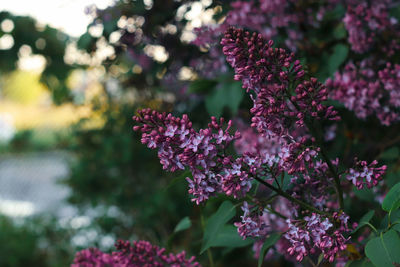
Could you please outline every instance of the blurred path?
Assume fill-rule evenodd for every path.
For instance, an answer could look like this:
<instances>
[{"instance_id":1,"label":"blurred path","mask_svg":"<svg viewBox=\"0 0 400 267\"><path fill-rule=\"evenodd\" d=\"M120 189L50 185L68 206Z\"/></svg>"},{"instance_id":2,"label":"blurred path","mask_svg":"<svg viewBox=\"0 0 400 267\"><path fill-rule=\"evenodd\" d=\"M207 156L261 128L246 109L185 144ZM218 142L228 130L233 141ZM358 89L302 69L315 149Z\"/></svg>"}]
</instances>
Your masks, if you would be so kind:
<instances>
[{"instance_id":1,"label":"blurred path","mask_svg":"<svg viewBox=\"0 0 400 267\"><path fill-rule=\"evenodd\" d=\"M68 167L68 154L63 152L38 152L26 154L15 154L0 156L0 213L14 217L27 216L43 212L53 214L61 217L71 215L73 208L67 205L64 200L69 195L69 188L58 183L63 178L67 176L69 172Z\"/></svg>"}]
</instances>

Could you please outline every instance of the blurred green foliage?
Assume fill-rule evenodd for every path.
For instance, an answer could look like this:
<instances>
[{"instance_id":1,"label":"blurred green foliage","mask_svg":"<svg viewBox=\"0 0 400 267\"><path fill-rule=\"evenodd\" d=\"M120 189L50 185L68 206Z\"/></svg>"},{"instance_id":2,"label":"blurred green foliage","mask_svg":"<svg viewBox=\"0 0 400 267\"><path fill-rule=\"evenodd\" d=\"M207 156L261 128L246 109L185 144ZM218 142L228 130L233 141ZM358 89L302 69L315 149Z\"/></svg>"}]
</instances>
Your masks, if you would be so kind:
<instances>
[{"instance_id":1,"label":"blurred green foliage","mask_svg":"<svg viewBox=\"0 0 400 267\"><path fill-rule=\"evenodd\" d=\"M0 266L9 267L35 266L52 267L58 267L67 266L70 264L75 248L71 247L70 242L64 242L71 238L71 231L60 228L55 220L46 218L33 218L23 221L16 220L14 221L4 216L0 216Z\"/></svg>"},{"instance_id":2,"label":"blurred green foliage","mask_svg":"<svg viewBox=\"0 0 400 267\"><path fill-rule=\"evenodd\" d=\"M29 46L33 54L43 55L47 61L43 72L41 76L41 80L51 91L54 103L60 103L69 99L69 91L66 85L66 79L74 66L67 65L64 61L64 57L69 36L58 30L47 25L42 26L33 18L25 16L15 16L8 12L2 11L0 14L0 23L7 19L12 21L14 28L9 32L3 32L0 28L0 37L6 34L12 35L13 41L13 45L10 49L0 50L0 74L12 72L17 68L16 64L19 58L19 54L20 48L24 45Z\"/></svg>"}]
</instances>

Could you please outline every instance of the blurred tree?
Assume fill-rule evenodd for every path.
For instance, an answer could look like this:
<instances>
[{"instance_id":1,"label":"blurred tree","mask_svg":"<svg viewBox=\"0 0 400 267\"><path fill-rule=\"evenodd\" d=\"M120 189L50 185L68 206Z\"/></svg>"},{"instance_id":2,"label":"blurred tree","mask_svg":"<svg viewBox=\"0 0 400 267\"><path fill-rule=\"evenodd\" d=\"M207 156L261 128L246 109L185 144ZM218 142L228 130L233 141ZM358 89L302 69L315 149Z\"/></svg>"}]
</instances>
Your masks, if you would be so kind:
<instances>
[{"instance_id":1,"label":"blurred tree","mask_svg":"<svg viewBox=\"0 0 400 267\"><path fill-rule=\"evenodd\" d=\"M29 47L32 55L42 55L46 62L40 79L51 91L54 102L57 103L70 99L69 93L65 81L73 67L64 63L64 57L67 43L70 39L67 35L62 32L47 25L41 25L34 18L23 16L15 16L8 12L4 11L0 13L0 25L4 25L0 29L0 39L6 40L7 47L0 47L0 73L8 73L16 69L18 60L20 57L20 50L22 46Z\"/></svg>"}]
</instances>

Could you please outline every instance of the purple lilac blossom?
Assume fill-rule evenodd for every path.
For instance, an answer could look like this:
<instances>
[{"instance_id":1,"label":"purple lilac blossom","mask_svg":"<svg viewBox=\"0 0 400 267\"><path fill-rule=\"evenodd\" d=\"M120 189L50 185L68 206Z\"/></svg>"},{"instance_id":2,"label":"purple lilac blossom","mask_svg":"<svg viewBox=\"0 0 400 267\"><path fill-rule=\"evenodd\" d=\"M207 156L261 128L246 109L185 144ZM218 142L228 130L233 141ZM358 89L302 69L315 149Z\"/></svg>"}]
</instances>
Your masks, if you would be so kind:
<instances>
[{"instance_id":1,"label":"purple lilac blossom","mask_svg":"<svg viewBox=\"0 0 400 267\"><path fill-rule=\"evenodd\" d=\"M295 256L297 261L302 261L304 257L310 254L318 254L322 252L324 256L329 262L333 262L338 253L346 249L346 244L349 239L344 237L344 234L349 233L350 229L348 226L348 216L343 213L334 213L333 218L341 227L335 228L332 222L327 218L323 218L320 214L312 213L311 216L304 217L303 220L292 220L288 219L287 222L289 226L289 230L283 235L291 244L287 251L289 254Z\"/></svg>"},{"instance_id":2,"label":"purple lilac blossom","mask_svg":"<svg viewBox=\"0 0 400 267\"><path fill-rule=\"evenodd\" d=\"M369 164L365 161L357 161L357 159L354 167L349 169L346 176L346 179L352 182L358 189L362 189L365 187L370 188L376 186L380 180L382 180L384 174L387 168L386 164L380 167L374 167L379 163L375 160Z\"/></svg>"},{"instance_id":3,"label":"purple lilac blossom","mask_svg":"<svg viewBox=\"0 0 400 267\"><path fill-rule=\"evenodd\" d=\"M233 141L240 138L240 133L230 134L229 131L233 122L229 121L225 130L221 127L225 121L221 118L219 122L213 116L207 128L196 131L192 128L192 123L185 114L180 118L174 117L170 114L156 112L149 109L138 110L138 115L133 118L139 125L134 127L134 131L142 131L142 143L147 145L150 149L158 149L158 155L163 168L172 172L185 169L188 166L192 173L193 178L187 178L189 185L189 192L193 197L192 201L198 203L203 202L216 193L223 193L239 198L244 196L251 188L251 178L246 171L255 161L250 159L250 154L245 158L239 158L235 160L230 157L225 156L225 148Z\"/></svg>"},{"instance_id":4,"label":"purple lilac blossom","mask_svg":"<svg viewBox=\"0 0 400 267\"><path fill-rule=\"evenodd\" d=\"M364 119L372 115L376 115L382 124L387 126L400 121L400 65L387 63L376 70L376 64L370 60L364 60L357 65L351 62L347 64L342 72L336 72L333 79L328 79L326 83L331 92L330 97L344 104L347 109L354 111L358 118Z\"/></svg>"},{"instance_id":5,"label":"purple lilac blossom","mask_svg":"<svg viewBox=\"0 0 400 267\"><path fill-rule=\"evenodd\" d=\"M363 53L373 48L375 44L384 39L384 34L390 34L389 42L383 45L379 45L389 56L393 55L395 51L399 49L400 45L398 41L399 36L398 31L398 23L396 19L389 16L388 8L392 4L393 0L378 0L370 3L367 1L359 2L361 1L348 1L349 3L346 15L343 19L344 24L348 32L348 41L350 44L353 51L357 53Z\"/></svg>"},{"instance_id":6,"label":"purple lilac blossom","mask_svg":"<svg viewBox=\"0 0 400 267\"><path fill-rule=\"evenodd\" d=\"M150 267L202 267L199 263L195 261L195 256L187 259L185 250L177 254L166 254L165 249L153 245L146 241L134 241L131 243L128 241L123 241L119 240L116 244L117 251L113 252L110 254L104 253L96 248L90 248L77 252L73 263L70 267L141 267L145 266Z\"/></svg>"}]
</instances>

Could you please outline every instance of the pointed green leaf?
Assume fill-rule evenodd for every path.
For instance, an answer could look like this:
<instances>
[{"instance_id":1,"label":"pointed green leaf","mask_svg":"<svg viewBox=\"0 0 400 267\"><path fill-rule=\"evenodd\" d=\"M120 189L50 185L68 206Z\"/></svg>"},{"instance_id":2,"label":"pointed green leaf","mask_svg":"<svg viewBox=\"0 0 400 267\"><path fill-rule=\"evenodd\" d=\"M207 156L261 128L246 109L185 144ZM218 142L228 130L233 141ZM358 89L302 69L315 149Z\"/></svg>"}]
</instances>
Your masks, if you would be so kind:
<instances>
[{"instance_id":1,"label":"pointed green leaf","mask_svg":"<svg viewBox=\"0 0 400 267\"><path fill-rule=\"evenodd\" d=\"M378 267L394 267L393 263L400 263L400 239L397 233L393 230L390 230L384 234L381 233L380 236L372 239L366 244L365 251L366 256L370 259L373 264Z\"/></svg>"},{"instance_id":2,"label":"pointed green leaf","mask_svg":"<svg viewBox=\"0 0 400 267\"><path fill-rule=\"evenodd\" d=\"M241 83L237 82L230 82L228 83L223 83L216 87L212 93L206 97L205 102L206 108L209 114L217 117L221 116L223 111L224 107L228 107L231 110L232 114L236 114L244 94L245 90L241 87Z\"/></svg>"},{"instance_id":3,"label":"pointed green leaf","mask_svg":"<svg viewBox=\"0 0 400 267\"><path fill-rule=\"evenodd\" d=\"M235 216L236 212L234 205L229 201L224 201L218 209L216 213L214 214L209 218L205 228L203 240L203 244L200 253L202 253L207 249L209 248L213 241L217 236L217 233L219 233L226 223Z\"/></svg>"},{"instance_id":4,"label":"pointed green leaf","mask_svg":"<svg viewBox=\"0 0 400 267\"><path fill-rule=\"evenodd\" d=\"M185 230L191 227L192 224L190 218L188 217L184 217L176 226L174 230L175 233L181 231Z\"/></svg>"},{"instance_id":5,"label":"pointed green leaf","mask_svg":"<svg viewBox=\"0 0 400 267\"><path fill-rule=\"evenodd\" d=\"M264 260L266 254L271 247L280 239L281 235L282 234L277 233L273 233L266 239L260 251L258 262L258 267L261 267Z\"/></svg>"},{"instance_id":6,"label":"pointed green leaf","mask_svg":"<svg viewBox=\"0 0 400 267\"><path fill-rule=\"evenodd\" d=\"M369 223L373 216L375 212L376 211L372 210L368 212L360 219L358 226L354 229L352 233L353 233L357 232L360 228L364 226L368 223Z\"/></svg>"},{"instance_id":7,"label":"pointed green leaf","mask_svg":"<svg viewBox=\"0 0 400 267\"><path fill-rule=\"evenodd\" d=\"M339 67L346 59L348 54L349 49L346 45L340 44L338 44L334 46L333 50L333 54L330 55L328 59L328 70L330 75L331 75L336 71L337 71Z\"/></svg>"},{"instance_id":8,"label":"pointed green leaf","mask_svg":"<svg viewBox=\"0 0 400 267\"><path fill-rule=\"evenodd\" d=\"M231 225L224 225L214 238L210 240L209 245L211 247L228 247L232 248L237 247L243 247L253 243L254 242L252 239L248 238L244 240L243 239L238 233L237 229L235 226Z\"/></svg>"},{"instance_id":9,"label":"pointed green leaf","mask_svg":"<svg viewBox=\"0 0 400 267\"><path fill-rule=\"evenodd\" d=\"M365 259L356 260L347 262L345 266L346 267L374 267L374 266L368 259L364 258Z\"/></svg>"},{"instance_id":10,"label":"pointed green leaf","mask_svg":"<svg viewBox=\"0 0 400 267\"><path fill-rule=\"evenodd\" d=\"M399 208L400 206L400 183L398 183L394 186L393 186L387 194L382 204L382 209L388 212L391 210L395 210Z\"/></svg>"}]
</instances>

